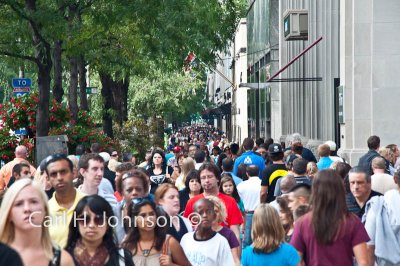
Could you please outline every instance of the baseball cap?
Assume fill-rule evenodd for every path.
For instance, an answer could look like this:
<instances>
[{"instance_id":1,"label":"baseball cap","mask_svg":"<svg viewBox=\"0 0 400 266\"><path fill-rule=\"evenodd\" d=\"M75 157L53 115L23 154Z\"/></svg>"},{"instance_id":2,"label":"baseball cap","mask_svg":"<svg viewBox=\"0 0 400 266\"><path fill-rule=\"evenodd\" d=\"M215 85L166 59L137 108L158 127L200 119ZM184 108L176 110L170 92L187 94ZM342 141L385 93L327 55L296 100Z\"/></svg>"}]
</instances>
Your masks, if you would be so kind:
<instances>
[{"instance_id":1,"label":"baseball cap","mask_svg":"<svg viewBox=\"0 0 400 266\"><path fill-rule=\"evenodd\" d=\"M110 154L106 152L102 152L98 154L103 158L105 162L108 162L110 159Z\"/></svg>"},{"instance_id":2,"label":"baseball cap","mask_svg":"<svg viewBox=\"0 0 400 266\"><path fill-rule=\"evenodd\" d=\"M269 144L268 152L271 154L275 154L283 152L282 147L280 144L274 143L270 145Z\"/></svg>"},{"instance_id":3,"label":"baseball cap","mask_svg":"<svg viewBox=\"0 0 400 266\"><path fill-rule=\"evenodd\" d=\"M332 151L336 151L336 149L337 147L335 142L330 140L328 141L326 141L325 144L327 144L329 147L331 152Z\"/></svg>"},{"instance_id":4,"label":"baseball cap","mask_svg":"<svg viewBox=\"0 0 400 266\"><path fill-rule=\"evenodd\" d=\"M179 146L175 146L172 150L173 152L177 152L177 153L181 152L181 148Z\"/></svg>"}]
</instances>

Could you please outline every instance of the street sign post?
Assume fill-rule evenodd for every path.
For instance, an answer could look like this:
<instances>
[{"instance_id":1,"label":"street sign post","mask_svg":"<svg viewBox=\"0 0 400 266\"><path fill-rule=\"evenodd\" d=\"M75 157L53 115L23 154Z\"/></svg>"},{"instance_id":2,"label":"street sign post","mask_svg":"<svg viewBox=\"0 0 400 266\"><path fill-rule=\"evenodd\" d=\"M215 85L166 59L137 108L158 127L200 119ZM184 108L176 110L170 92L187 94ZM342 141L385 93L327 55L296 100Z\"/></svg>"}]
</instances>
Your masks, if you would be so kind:
<instances>
[{"instance_id":1,"label":"street sign post","mask_svg":"<svg viewBox=\"0 0 400 266\"><path fill-rule=\"evenodd\" d=\"M24 96L22 95L29 94L30 92L30 88L14 88L13 91L15 95L15 96L19 97L20 96Z\"/></svg>"},{"instance_id":2,"label":"street sign post","mask_svg":"<svg viewBox=\"0 0 400 266\"><path fill-rule=\"evenodd\" d=\"M86 93L89 94L96 94L97 92L97 87L86 87Z\"/></svg>"},{"instance_id":3,"label":"street sign post","mask_svg":"<svg viewBox=\"0 0 400 266\"><path fill-rule=\"evenodd\" d=\"M21 128L17 130L15 130L15 135L27 135L27 131L26 128Z\"/></svg>"},{"instance_id":4,"label":"street sign post","mask_svg":"<svg viewBox=\"0 0 400 266\"><path fill-rule=\"evenodd\" d=\"M12 81L13 91L16 97L19 97L30 93L30 88L32 84L32 80L29 78L13 78Z\"/></svg>"},{"instance_id":5,"label":"street sign post","mask_svg":"<svg viewBox=\"0 0 400 266\"><path fill-rule=\"evenodd\" d=\"M12 81L12 87L15 88L30 88L32 84L32 80L29 78L13 78Z\"/></svg>"}]
</instances>

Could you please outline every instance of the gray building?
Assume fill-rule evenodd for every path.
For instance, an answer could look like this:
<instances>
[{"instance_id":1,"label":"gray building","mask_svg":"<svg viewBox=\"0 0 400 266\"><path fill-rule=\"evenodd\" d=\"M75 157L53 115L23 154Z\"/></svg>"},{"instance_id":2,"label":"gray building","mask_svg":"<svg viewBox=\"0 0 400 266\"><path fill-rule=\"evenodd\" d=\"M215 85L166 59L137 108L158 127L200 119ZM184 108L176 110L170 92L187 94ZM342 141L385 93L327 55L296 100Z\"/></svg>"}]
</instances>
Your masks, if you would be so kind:
<instances>
[{"instance_id":1,"label":"gray building","mask_svg":"<svg viewBox=\"0 0 400 266\"><path fill-rule=\"evenodd\" d=\"M358 164L358 159L367 149L367 140L370 135L377 135L381 137L381 145L400 144L400 137L395 130L400 127L400 120L396 119L397 103L400 96L400 86L396 79L400 68L400 1L394 0L377 1L369 0L302 0L251 0L247 16L247 80L239 79L237 73L243 73L243 66L233 63L234 83L243 85L234 87L234 96L232 102L233 118L232 129L235 140L244 138L243 133L239 138L236 116L240 106L247 108L247 135L253 137L271 137L276 141L283 140L289 135L296 132L304 136L306 146L314 148L319 144L328 140L334 140L338 145L339 153L353 165ZM304 40L284 40L284 16L288 10L306 10L308 14L308 38ZM322 36L322 40L287 68L287 64ZM275 78L281 82L265 83L268 79L283 68L285 69ZM247 92L247 107L242 101ZM319 81L305 81L309 78L319 79ZM240 125L243 129L245 122L242 118ZM234 54L239 53L234 46ZM240 97L235 96L243 91ZM248 83L246 88L242 83Z\"/></svg>"}]
</instances>

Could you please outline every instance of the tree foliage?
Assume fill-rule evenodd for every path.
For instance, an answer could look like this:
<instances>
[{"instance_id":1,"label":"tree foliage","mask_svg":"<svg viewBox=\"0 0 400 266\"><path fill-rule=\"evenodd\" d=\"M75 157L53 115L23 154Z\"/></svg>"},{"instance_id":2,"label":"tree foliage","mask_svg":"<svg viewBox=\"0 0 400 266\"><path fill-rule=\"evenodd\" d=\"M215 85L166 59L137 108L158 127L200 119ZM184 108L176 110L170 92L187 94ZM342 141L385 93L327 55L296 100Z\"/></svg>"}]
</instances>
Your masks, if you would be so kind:
<instances>
[{"instance_id":1,"label":"tree foliage","mask_svg":"<svg viewBox=\"0 0 400 266\"><path fill-rule=\"evenodd\" d=\"M164 72L158 68L153 68L148 72L146 76L137 76L133 77L129 91L128 106L130 111L129 115L132 117L142 116L143 117L154 117L158 116L163 117L169 113L174 113L176 117L184 116L201 111L203 107L203 100L204 94L202 93L201 82L190 74L185 74L182 72Z\"/></svg>"},{"instance_id":2,"label":"tree foliage","mask_svg":"<svg viewBox=\"0 0 400 266\"><path fill-rule=\"evenodd\" d=\"M96 108L102 112L102 118L107 120L108 125L112 125L110 118L116 119L120 126L130 117L150 117L159 116L165 119L178 120L190 114L199 112L204 106L204 77L199 73L186 75L181 72L182 63L188 52L193 50L200 59L208 64L214 64L217 52L225 49L228 40L232 38L239 18L244 15L247 0L221 0L217 1L201 0L63 0L56 1L42 0L0 0L0 57L8 69L16 69L23 64L35 67L39 97L36 125L39 135L48 134L50 118L48 107L52 101L50 93L52 87L58 102L62 102L62 97L69 100L69 106L73 106L73 116L75 120L79 109L76 102L81 98L81 108L86 108L82 66L89 65L92 75L101 73L103 99L95 101L103 105ZM63 96L62 89L66 84L70 85L69 93ZM80 76L80 93L77 93L77 76ZM5 73L0 79L9 79ZM72 69L73 75L65 75ZM77 63L79 69L76 75ZM64 85L60 82L61 77Z\"/></svg>"}]
</instances>

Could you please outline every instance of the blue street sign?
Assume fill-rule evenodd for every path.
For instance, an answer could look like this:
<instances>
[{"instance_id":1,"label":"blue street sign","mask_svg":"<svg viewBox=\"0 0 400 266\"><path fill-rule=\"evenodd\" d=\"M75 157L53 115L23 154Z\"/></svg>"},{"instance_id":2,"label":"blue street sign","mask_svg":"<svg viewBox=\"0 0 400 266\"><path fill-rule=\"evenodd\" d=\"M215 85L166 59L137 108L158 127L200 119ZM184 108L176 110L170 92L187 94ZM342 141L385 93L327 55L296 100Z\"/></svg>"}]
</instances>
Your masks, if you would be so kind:
<instances>
[{"instance_id":1,"label":"blue street sign","mask_svg":"<svg viewBox=\"0 0 400 266\"><path fill-rule=\"evenodd\" d=\"M15 134L18 135L27 135L27 131L26 128L20 128L19 130L15 130Z\"/></svg>"},{"instance_id":2,"label":"blue street sign","mask_svg":"<svg viewBox=\"0 0 400 266\"><path fill-rule=\"evenodd\" d=\"M30 93L28 92L14 92L15 96L18 97L24 96L25 95Z\"/></svg>"},{"instance_id":3,"label":"blue street sign","mask_svg":"<svg viewBox=\"0 0 400 266\"><path fill-rule=\"evenodd\" d=\"M32 80L29 78L13 78L12 80L12 84L13 88L24 88L31 87L32 83Z\"/></svg>"}]
</instances>

